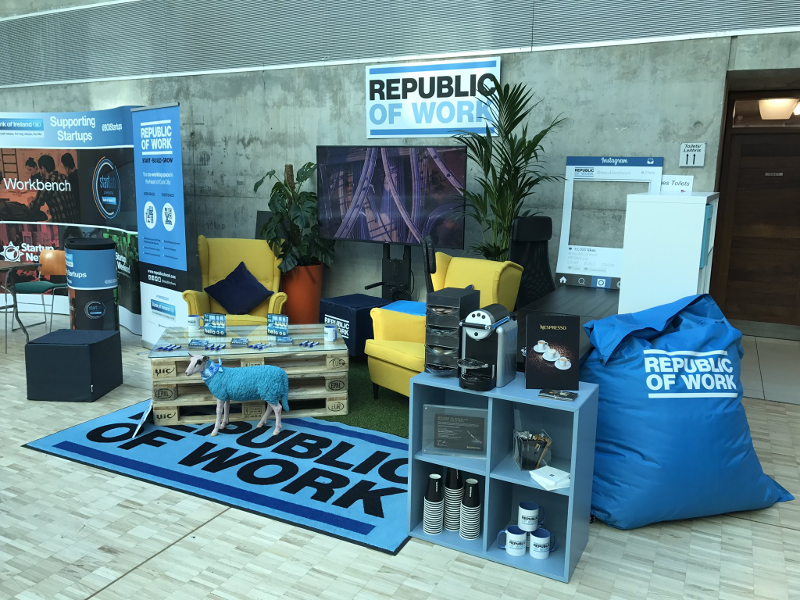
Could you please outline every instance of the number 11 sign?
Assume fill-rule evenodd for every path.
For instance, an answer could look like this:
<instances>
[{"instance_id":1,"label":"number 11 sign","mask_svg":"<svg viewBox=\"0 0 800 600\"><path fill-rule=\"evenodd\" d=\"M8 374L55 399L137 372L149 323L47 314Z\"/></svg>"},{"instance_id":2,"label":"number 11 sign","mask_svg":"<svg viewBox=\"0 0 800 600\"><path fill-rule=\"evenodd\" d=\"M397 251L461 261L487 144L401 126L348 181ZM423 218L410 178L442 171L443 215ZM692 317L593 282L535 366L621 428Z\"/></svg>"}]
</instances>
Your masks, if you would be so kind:
<instances>
[{"instance_id":1,"label":"number 11 sign","mask_svg":"<svg viewBox=\"0 0 800 600\"><path fill-rule=\"evenodd\" d=\"M703 167L704 163L706 148L706 143L680 143L680 158L679 167Z\"/></svg>"}]
</instances>

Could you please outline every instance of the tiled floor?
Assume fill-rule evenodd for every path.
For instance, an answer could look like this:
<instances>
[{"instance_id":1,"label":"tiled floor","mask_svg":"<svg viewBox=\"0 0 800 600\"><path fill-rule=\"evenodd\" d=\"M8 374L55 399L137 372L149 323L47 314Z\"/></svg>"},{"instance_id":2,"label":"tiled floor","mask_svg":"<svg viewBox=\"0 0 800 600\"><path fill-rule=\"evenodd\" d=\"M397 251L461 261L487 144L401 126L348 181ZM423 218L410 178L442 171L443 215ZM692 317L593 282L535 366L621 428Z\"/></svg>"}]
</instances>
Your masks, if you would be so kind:
<instances>
[{"instance_id":1,"label":"tiled floor","mask_svg":"<svg viewBox=\"0 0 800 600\"><path fill-rule=\"evenodd\" d=\"M745 396L800 405L800 342L795 341L745 336L742 342L745 353L742 362L742 380Z\"/></svg>"},{"instance_id":2,"label":"tiled floor","mask_svg":"<svg viewBox=\"0 0 800 600\"><path fill-rule=\"evenodd\" d=\"M403 600L524 600L637 600L653 598L793 600L800 598L800 501L781 503L762 511L659 524L621 532L597 522L591 526L588 546L569 584L563 584L412 539L395 557L189 495L22 448L26 442L147 398L150 384L149 364L137 337L123 333L124 385L95 403L51 403L26 401L22 332L13 333L8 356L0 353L0 389L4 397L3 426L0 438L0 600L136 599L141 600L255 600L277 598L320 600L397 598ZM796 496L800 494L800 406L744 399L754 443L764 469ZM66 325L66 318L58 317L55 325ZM44 365L40 376L49 376Z\"/></svg>"}]
</instances>

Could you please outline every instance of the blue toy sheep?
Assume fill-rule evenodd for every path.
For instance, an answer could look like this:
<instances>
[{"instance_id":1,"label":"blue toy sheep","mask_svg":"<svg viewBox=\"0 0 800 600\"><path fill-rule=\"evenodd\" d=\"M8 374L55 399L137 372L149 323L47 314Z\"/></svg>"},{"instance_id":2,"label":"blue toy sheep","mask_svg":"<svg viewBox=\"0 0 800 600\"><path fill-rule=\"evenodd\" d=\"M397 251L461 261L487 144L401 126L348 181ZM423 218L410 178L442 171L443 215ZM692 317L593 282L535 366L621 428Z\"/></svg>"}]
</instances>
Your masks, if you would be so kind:
<instances>
[{"instance_id":1,"label":"blue toy sheep","mask_svg":"<svg viewBox=\"0 0 800 600\"><path fill-rule=\"evenodd\" d=\"M187 376L200 372L202 380L217 400L216 419L215 426L211 436L216 436L220 428L224 429L228 425L230 401L248 401L259 397L266 402L266 410L257 427L263 427L271 411L275 413L276 425L272 435L277 435L281 429L281 411L289 411L288 398L288 377L285 371L278 367L266 365L234 368L223 368L220 360L216 363L208 357L192 354L186 372Z\"/></svg>"}]
</instances>

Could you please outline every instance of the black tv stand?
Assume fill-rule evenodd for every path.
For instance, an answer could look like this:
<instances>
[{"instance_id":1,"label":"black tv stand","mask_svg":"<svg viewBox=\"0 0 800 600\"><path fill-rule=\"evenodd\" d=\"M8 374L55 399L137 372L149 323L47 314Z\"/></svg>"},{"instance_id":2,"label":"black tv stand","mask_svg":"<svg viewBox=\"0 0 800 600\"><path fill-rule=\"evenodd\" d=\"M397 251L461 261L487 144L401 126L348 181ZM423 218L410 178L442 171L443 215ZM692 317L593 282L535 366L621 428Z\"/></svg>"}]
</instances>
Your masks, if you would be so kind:
<instances>
[{"instance_id":1,"label":"black tv stand","mask_svg":"<svg viewBox=\"0 0 800 600\"><path fill-rule=\"evenodd\" d=\"M411 265L411 246L407 244L403 246L403 258L391 258L391 243L383 243L382 278L380 282L365 286L365 290L382 285L382 298L393 301L400 300L411 300L411 285L412 278Z\"/></svg>"}]
</instances>

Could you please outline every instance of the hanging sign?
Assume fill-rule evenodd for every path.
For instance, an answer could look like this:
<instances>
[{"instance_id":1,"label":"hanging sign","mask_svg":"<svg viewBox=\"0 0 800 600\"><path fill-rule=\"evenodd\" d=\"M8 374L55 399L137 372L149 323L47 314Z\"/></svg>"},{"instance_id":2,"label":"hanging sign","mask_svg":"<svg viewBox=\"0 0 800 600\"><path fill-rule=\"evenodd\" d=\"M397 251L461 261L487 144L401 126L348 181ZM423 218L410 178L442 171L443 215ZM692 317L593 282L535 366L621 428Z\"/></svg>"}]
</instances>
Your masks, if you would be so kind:
<instances>
[{"instance_id":1,"label":"hanging sign","mask_svg":"<svg viewBox=\"0 0 800 600\"><path fill-rule=\"evenodd\" d=\"M415 137L449 137L460 131L485 132L486 125L485 120L489 115L488 107L484 104L481 89L492 88L491 76L500 79L500 57L493 57L419 63L384 64L366 67L366 108L367 138Z\"/></svg>"}]
</instances>

